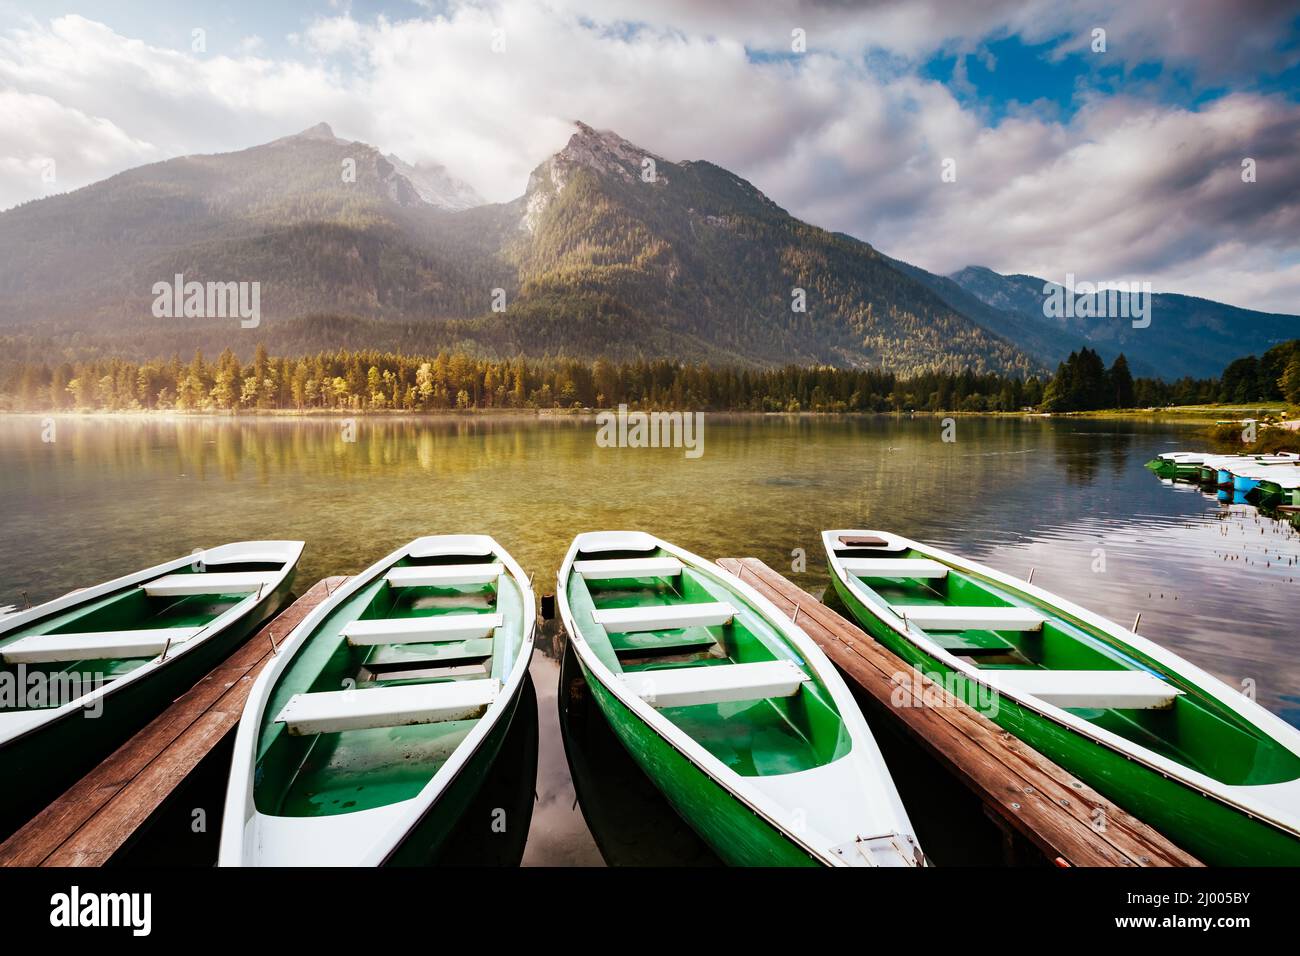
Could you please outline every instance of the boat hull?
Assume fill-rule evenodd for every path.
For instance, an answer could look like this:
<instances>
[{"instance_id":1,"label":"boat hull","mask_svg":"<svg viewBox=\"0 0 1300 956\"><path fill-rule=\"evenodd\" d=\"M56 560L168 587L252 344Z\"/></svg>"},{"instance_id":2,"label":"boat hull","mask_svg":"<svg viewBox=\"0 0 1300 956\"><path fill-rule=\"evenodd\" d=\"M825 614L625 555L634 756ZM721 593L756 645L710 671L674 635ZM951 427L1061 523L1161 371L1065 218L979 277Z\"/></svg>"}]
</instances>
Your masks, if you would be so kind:
<instances>
[{"instance_id":1,"label":"boat hull","mask_svg":"<svg viewBox=\"0 0 1300 956\"><path fill-rule=\"evenodd\" d=\"M436 862L435 857L453 831L462 821L468 808L478 794L497 760L516 715L523 687L523 681L517 685L506 707L452 781L448 783L428 809L403 839L396 844L388 858L384 862L384 866L424 866Z\"/></svg>"},{"instance_id":2,"label":"boat hull","mask_svg":"<svg viewBox=\"0 0 1300 956\"><path fill-rule=\"evenodd\" d=\"M293 575L292 570L275 589L264 596L248 613L167 664L138 679L123 683L119 690L110 687L102 703L102 712L94 718L81 708L0 746L0 780L21 782L20 786L0 787L0 838L13 832L195 684L256 632L260 625L280 609L290 597Z\"/></svg>"},{"instance_id":3,"label":"boat hull","mask_svg":"<svg viewBox=\"0 0 1300 956\"><path fill-rule=\"evenodd\" d=\"M579 659L584 677L600 710L626 750L679 814L725 863L734 866L815 866L820 863L798 846L778 828L756 813L644 722L595 678L584 662Z\"/></svg>"},{"instance_id":4,"label":"boat hull","mask_svg":"<svg viewBox=\"0 0 1300 956\"><path fill-rule=\"evenodd\" d=\"M1300 866L1300 840L1233 807L1212 798L1004 696L998 697L996 709L984 709L989 696L976 682L912 644L868 610L836 575L831 575L836 594L865 630L907 663L949 687L955 695L1119 805L1210 865L1234 866Z\"/></svg>"}]
</instances>

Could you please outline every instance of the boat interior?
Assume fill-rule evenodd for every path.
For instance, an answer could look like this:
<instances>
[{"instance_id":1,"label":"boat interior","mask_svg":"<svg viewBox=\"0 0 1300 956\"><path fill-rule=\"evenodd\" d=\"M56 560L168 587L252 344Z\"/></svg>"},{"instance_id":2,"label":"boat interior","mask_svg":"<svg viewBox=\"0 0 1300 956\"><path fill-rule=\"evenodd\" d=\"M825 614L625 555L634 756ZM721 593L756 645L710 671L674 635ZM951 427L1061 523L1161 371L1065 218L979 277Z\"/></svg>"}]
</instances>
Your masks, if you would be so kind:
<instances>
[{"instance_id":1,"label":"boat interior","mask_svg":"<svg viewBox=\"0 0 1300 956\"><path fill-rule=\"evenodd\" d=\"M937 645L981 672L979 677L996 689L1028 693L1180 764L1228 785L1256 785L1288 781L1300 776L1300 759L1219 701L1163 669L1103 630L1075 619L1034 598L972 574L963 573L906 546L842 537L835 554L878 612L898 614Z\"/></svg>"},{"instance_id":2,"label":"boat interior","mask_svg":"<svg viewBox=\"0 0 1300 956\"><path fill-rule=\"evenodd\" d=\"M264 710L258 745L254 795L257 809L266 815L320 816L350 813L414 798L441 768L500 693L524 647L525 593L495 554L422 554L416 548L342 601L316 625L277 680Z\"/></svg>"},{"instance_id":3,"label":"boat interior","mask_svg":"<svg viewBox=\"0 0 1300 956\"><path fill-rule=\"evenodd\" d=\"M741 776L767 776L801 771L828 763L848 753L852 743L828 691L808 670L798 650L742 596L717 579L656 547L652 550L578 552L566 585L569 606L585 641L599 660L650 705L726 766Z\"/></svg>"},{"instance_id":4,"label":"boat interior","mask_svg":"<svg viewBox=\"0 0 1300 956\"><path fill-rule=\"evenodd\" d=\"M201 636L210 623L250 596L275 585L283 569L284 561L245 561L196 567L189 564L140 584L135 584L54 613L0 637L0 670L23 678L29 687L49 687L52 693L7 695L0 699L0 712L54 708L70 702L65 693L54 688L81 688L82 693L121 678L149 662ZM45 675L46 680L33 680L35 674Z\"/></svg>"}]
</instances>

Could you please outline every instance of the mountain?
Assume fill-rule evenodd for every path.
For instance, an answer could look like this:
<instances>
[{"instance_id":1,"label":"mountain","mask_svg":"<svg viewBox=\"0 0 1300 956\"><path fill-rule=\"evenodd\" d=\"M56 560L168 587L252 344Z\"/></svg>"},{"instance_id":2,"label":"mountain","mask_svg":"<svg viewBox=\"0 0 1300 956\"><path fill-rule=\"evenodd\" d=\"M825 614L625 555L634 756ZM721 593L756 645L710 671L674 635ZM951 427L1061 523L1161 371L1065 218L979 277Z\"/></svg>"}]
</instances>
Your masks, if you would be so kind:
<instances>
[{"instance_id":1,"label":"mountain","mask_svg":"<svg viewBox=\"0 0 1300 956\"><path fill-rule=\"evenodd\" d=\"M1036 361L953 310L864 242L799 222L742 178L707 161L670 162L610 133L580 124L564 150L539 165L530 176L517 234L504 251L518 269L519 297L504 318L515 340L566 354L597 353L618 357L652 354L723 361L740 359L767 365L795 362L910 370L972 366L978 370L1028 370ZM794 309L801 289L807 310Z\"/></svg>"},{"instance_id":2,"label":"mountain","mask_svg":"<svg viewBox=\"0 0 1300 956\"><path fill-rule=\"evenodd\" d=\"M1150 326L1135 329L1130 318L1056 318L1047 316L1043 304L1051 297L1069 295L1061 285L1028 275L1002 275L982 267L968 267L950 276L950 281L990 310L964 309L974 320L1035 354L1057 361L1084 345L1099 351L1107 363L1124 352L1134 374L1173 379L1188 376L1199 378L1217 377L1230 359L1250 354L1261 355L1274 345L1300 337L1300 316L1259 312L1191 296L1158 292L1151 295ZM963 299L946 299L953 308L963 309Z\"/></svg>"},{"instance_id":3,"label":"mountain","mask_svg":"<svg viewBox=\"0 0 1300 956\"><path fill-rule=\"evenodd\" d=\"M82 358L107 354L141 357L195 349L251 353L257 342L285 355L342 347L412 351L454 347L499 357L520 354L626 359L662 357L761 367L792 363L881 368L901 372L970 367L977 371L1042 372L1083 346L1097 349L1108 362L1123 350L1135 375L1217 376L1225 361L1300 336L1300 320L1164 292L1153 295L1151 327L1136 330L1128 320L1047 318L1043 300L1060 289L1035 277L969 267L946 278L884 255L865 242L796 220L743 178L706 161L670 162L616 135L579 123L565 147L532 171L523 195L507 203L488 203L439 164L414 165L362 142L344 140L324 124L236 153L184 157L133 169L80 190L27 203L0 214L0 345L10 359ZM251 332L231 318L154 318L154 286L178 275L187 281L259 283L261 323Z\"/></svg>"},{"instance_id":4,"label":"mountain","mask_svg":"<svg viewBox=\"0 0 1300 956\"><path fill-rule=\"evenodd\" d=\"M1017 345L1027 352L1052 364L1083 347L1091 347L1092 343L1083 335L1044 323L1035 317L1016 310L989 303L966 289L952 278L938 275L899 260L891 260L895 268L911 276L931 290L953 310L968 317L989 331ZM1138 374L1156 374L1154 369L1138 370Z\"/></svg>"},{"instance_id":5,"label":"mountain","mask_svg":"<svg viewBox=\"0 0 1300 956\"><path fill-rule=\"evenodd\" d=\"M326 124L257 147L226 154L184 157L131 170L74 192L33 201L0 214L0 246L13 252L0 262L0 324L11 354L155 354L198 347L249 353L257 342L287 353L360 344L381 348L467 347L488 354L541 354L620 358L661 357L763 366L793 362L912 371L936 368L1015 372L1041 369L1042 362L952 306L923 282L864 242L800 222L735 174L705 161L673 162L580 122L566 147L534 169L522 197L489 205L440 167L415 167L364 143L340 140ZM179 274L191 282L260 282L261 325L253 332L226 318L155 319L153 285ZM800 294L807 308L791 308Z\"/></svg>"},{"instance_id":6,"label":"mountain","mask_svg":"<svg viewBox=\"0 0 1300 956\"><path fill-rule=\"evenodd\" d=\"M486 204L481 196L468 184L454 177L440 164L408 164L390 152L385 157L393 166L396 172L409 182L423 202L442 209L463 210Z\"/></svg>"},{"instance_id":7,"label":"mountain","mask_svg":"<svg viewBox=\"0 0 1300 956\"><path fill-rule=\"evenodd\" d=\"M313 312L334 312L384 318L420 314L471 314L481 297L470 293L498 271L490 261L499 239L472 209L456 213L422 198L435 192L431 169L418 185L373 147L339 139L322 123L302 133L239 152L183 157L130 170L77 191L30 202L0 214L0 244L8 253L0 265L0 322L108 347L132 339L176 341L178 346L202 331L206 320L155 320L151 314L153 284L183 273L186 280L261 282L263 318L284 319ZM462 198L467 194L448 177L442 192Z\"/></svg>"}]
</instances>

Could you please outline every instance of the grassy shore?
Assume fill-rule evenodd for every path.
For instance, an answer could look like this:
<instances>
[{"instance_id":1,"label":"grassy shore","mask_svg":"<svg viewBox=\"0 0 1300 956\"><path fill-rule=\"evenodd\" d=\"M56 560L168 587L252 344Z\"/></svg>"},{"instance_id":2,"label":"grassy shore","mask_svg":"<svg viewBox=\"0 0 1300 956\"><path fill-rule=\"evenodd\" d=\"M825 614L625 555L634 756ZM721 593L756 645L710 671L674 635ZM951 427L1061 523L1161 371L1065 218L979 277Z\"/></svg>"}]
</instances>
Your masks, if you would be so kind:
<instances>
[{"instance_id":1,"label":"grassy shore","mask_svg":"<svg viewBox=\"0 0 1300 956\"><path fill-rule=\"evenodd\" d=\"M1105 419L1136 418L1151 420L1175 420L1180 422L1213 424L1222 421L1281 419L1285 412L1292 418L1300 418L1300 409L1283 402L1259 402L1247 404L1210 404L1162 407L1156 408L1110 409L1059 414L1053 417L1101 418Z\"/></svg>"}]
</instances>

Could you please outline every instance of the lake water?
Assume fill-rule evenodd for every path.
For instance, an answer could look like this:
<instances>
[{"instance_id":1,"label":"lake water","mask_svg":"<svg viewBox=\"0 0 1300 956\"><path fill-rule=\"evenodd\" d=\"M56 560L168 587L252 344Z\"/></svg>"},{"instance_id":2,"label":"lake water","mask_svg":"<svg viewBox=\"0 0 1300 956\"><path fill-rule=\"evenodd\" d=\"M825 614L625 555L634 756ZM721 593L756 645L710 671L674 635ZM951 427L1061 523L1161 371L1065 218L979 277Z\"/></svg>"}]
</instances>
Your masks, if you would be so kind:
<instances>
[{"instance_id":1,"label":"lake water","mask_svg":"<svg viewBox=\"0 0 1300 956\"><path fill-rule=\"evenodd\" d=\"M1300 656L1297 652L1300 540L1293 525L1158 479L1141 466L1158 452L1201 445L1194 428L1122 421L959 418L949 443L937 418L706 417L702 457L688 460L682 449L602 448L592 419L358 419L352 436L340 420L236 419L58 419L51 443L38 417L0 419L0 604L39 601L218 542L255 538L301 538L308 543L296 577L299 592L324 575L356 572L417 535L448 532L490 532L533 574L538 593L553 593L556 572L573 534L591 529L642 528L708 557L755 555L817 594L828 582L817 536L828 527L885 528L956 551L1036 583L1127 625L1141 612L1141 632L1238 687L1249 680L1260 703L1300 725ZM531 831L522 852L524 863L600 863L602 859L575 795L559 725L561 639L539 640L534 667L539 755ZM673 860L699 852L686 833ZM620 851L601 838L606 857Z\"/></svg>"}]
</instances>

